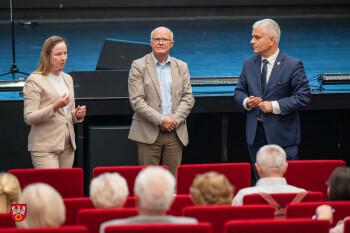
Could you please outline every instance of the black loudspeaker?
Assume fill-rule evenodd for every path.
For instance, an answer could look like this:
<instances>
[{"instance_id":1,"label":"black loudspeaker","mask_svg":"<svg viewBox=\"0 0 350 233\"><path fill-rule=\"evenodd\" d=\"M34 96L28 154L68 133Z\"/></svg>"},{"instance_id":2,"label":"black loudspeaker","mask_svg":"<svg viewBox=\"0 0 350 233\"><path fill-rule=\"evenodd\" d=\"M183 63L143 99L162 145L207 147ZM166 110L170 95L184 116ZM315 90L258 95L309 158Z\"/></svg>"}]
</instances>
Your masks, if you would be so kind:
<instances>
[{"instance_id":1,"label":"black loudspeaker","mask_svg":"<svg viewBox=\"0 0 350 233\"><path fill-rule=\"evenodd\" d=\"M84 98L107 97L128 97L128 80L129 70L120 70L118 71L73 71L68 73L73 77L74 85L75 98Z\"/></svg>"},{"instance_id":2,"label":"black loudspeaker","mask_svg":"<svg viewBox=\"0 0 350 233\"><path fill-rule=\"evenodd\" d=\"M150 44L148 43L129 41L113 39L106 39L104 42L103 47L100 54L96 68L96 70L119 70L130 69L131 65L133 61L144 56L152 51Z\"/></svg>"},{"instance_id":3,"label":"black loudspeaker","mask_svg":"<svg viewBox=\"0 0 350 233\"><path fill-rule=\"evenodd\" d=\"M129 125L114 125L108 126L102 125L92 125L88 127L88 148L88 160L85 162L88 162L87 167L90 180L91 180L94 168L102 166L111 166L138 165L138 157L137 146L135 142L128 139L130 127Z\"/></svg>"}]
</instances>

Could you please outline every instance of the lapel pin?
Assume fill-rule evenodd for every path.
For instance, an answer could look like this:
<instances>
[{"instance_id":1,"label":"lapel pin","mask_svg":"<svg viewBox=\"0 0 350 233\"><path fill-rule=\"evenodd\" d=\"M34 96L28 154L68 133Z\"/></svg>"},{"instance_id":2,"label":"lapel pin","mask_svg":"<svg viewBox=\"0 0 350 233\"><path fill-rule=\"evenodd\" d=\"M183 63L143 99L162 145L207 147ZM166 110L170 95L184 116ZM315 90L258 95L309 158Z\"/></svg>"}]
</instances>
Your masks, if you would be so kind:
<instances>
[{"instance_id":1,"label":"lapel pin","mask_svg":"<svg viewBox=\"0 0 350 233\"><path fill-rule=\"evenodd\" d=\"M277 65L280 65L280 62L277 62Z\"/></svg>"}]
</instances>

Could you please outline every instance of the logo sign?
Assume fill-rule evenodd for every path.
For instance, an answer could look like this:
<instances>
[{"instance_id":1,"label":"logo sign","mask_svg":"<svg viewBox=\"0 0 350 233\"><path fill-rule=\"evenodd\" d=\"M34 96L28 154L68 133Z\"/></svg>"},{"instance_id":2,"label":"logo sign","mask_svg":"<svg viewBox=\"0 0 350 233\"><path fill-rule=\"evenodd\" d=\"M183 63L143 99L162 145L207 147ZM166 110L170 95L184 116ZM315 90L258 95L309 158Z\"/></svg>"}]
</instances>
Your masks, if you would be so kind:
<instances>
[{"instance_id":1,"label":"logo sign","mask_svg":"<svg viewBox=\"0 0 350 233\"><path fill-rule=\"evenodd\" d=\"M11 215L13 220L19 222L20 222L24 220L26 216L26 204L11 204Z\"/></svg>"}]
</instances>

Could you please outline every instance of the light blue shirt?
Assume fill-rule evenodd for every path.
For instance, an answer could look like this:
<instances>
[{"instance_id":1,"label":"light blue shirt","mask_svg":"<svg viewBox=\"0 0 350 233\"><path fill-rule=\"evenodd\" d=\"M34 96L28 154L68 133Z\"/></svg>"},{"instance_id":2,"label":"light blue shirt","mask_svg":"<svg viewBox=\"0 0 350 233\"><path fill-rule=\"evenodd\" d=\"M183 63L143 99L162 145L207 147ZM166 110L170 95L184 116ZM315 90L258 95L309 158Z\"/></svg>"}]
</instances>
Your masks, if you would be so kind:
<instances>
[{"instance_id":1,"label":"light blue shirt","mask_svg":"<svg viewBox=\"0 0 350 233\"><path fill-rule=\"evenodd\" d=\"M164 118L164 116L167 116L172 115L172 80L170 64L170 55L164 63L160 63L154 56L152 52L152 55L155 65L160 86L162 105L161 112L163 116L160 122L159 123L160 126Z\"/></svg>"}]
</instances>

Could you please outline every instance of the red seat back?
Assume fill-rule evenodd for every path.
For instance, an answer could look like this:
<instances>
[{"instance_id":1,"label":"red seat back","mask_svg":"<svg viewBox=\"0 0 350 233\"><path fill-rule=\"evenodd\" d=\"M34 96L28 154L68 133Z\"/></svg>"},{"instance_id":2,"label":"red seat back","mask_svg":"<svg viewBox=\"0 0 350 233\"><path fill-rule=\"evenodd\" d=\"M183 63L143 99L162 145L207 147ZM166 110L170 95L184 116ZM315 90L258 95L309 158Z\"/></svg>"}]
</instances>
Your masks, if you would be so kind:
<instances>
[{"instance_id":1,"label":"red seat back","mask_svg":"<svg viewBox=\"0 0 350 233\"><path fill-rule=\"evenodd\" d=\"M225 175L231 184L235 186L235 194L241 189L250 186L251 182L251 165L248 163L224 163L220 164L200 164L182 165L178 166L177 171L177 194L189 194L189 189L196 175L201 174L212 171L216 171L217 172Z\"/></svg>"},{"instance_id":2,"label":"red seat back","mask_svg":"<svg viewBox=\"0 0 350 233\"><path fill-rule=\"evenodd\" d=\"M124 207L133 208L137 207L135 205L135 197L133 196L128 196L125 204Z\"/></svg>"},{"instance_id":3,"label":"red seat back","mask_svg":"<svg viewBox=\"0 0 350 233\"><path fill-rule=\"evenodd\" d=\"M296 195L296 193L278 193L274 194L269 194L281 205L285 205L289 204L293 200ZM258 194L248 194L250 195L245 195L243 198L243 205L252 204L267 204L267 202ZM320 192L308 192L307 194L301 202L318 202L323 201L323 194Z\"/></svg>"},{"instance_id":4,"label":"red seat back","mask_svg":"<svg viewBox=\"0 0 350 233\"><path fill-rule=\"evenodd\" d=\"M63 198L66 209L66 220L64 224L65 225L76 225L77 221L77 214L80 209L90 208L94 208L94 206L90 198L88 197L82 197L78 198Z\"/></svg>"},{"instance_id":5,"label":"red seat back","mask_svg":"<svg viewBox=\"0 0 350 233\"><path fill-rule=\"evenodd\" d=\"M189 206L193 206L194 205L190 197L190 195L186 194L180 194L176 195L173 203L171 207L170 208L169 214L171 215L178 216L182 216L182 212L184 208L185 207Z\"/></svg>"},{"instance_id":6,"label":"red seat back","mask_svg":"<svg viewBox=\"0 0 350 233\"><path fill-rule=\"evenodd\" d=\"M137 211L136 208L120 208L118 209L83 209L79 210L77 218L77 224L79 225L83 225L87 227L89 231L89 233L99 233L99 229L101 224L104 222L115 219L119 219L126 218L128 217L137 215Z\"/></svg>"},{"instance_id":7,"label":"red seat back","mask_svg":"<svg viewBox=\"0 0 350 233\"><path fill-rule=\"evenodd\" d=\"M211 225L209 223L187 224L156 224L152 223L154 224L145 224L123 225L109 226L105 228L105 233L212 233Z\"/></svg>"},{"instance_id":8,"label":"red seat back","mask_svg":"<svg viewBox=\"0 0 350 233\"><path fill-rule=\"evenodd\" d=\"M199 221L202 222L202 221L211 223L213 228L213 233L222 233L224 228L224 223L229 220L234 219L239 219L262 218L274 218L274 214L275 210L272 206L266 205L250 205L248 206L191 206L185 207L183 211L183 215L186 216L195 218Z\"/></svg>"},{"instance_id":9,"label":"red seat back","mask_svg":"<svg viewBox=\"0 0 350 233\"><path fill-rule=\"evenodd\" d=\"M350 233L350 219L346 219L344 222L344 233Z\"/></svg>"},{"instance_id":10,"label":"red seat back","mask_svg":"<svg viewBox=\"0 0 350 233\"><path fill-rule=\"evenodd\" d=\"M12 219L11 214L7 213L4 213L0 214L0 227L15 227L15 221Z\"/></svg>"},{"instance_id":11,"label":"red seat back","mask_svg":"<svg viewBox=\"0 0 350 233\"><path fill-rule=\"evenodd\" d=\"M53 228L55 227L43 228L31 228L27 229L23 228L0 228L0 233L89 233L88 229L84 226L60 226L62 227Z\"/></svg>"},{"instance_id":12,"label":"red seat back","mask_svg":"<svg viewBox=\"0 0 350 233\"><path fill-rule=\"evenodd\" d=\"M289 185L295 186L299 188L303 188L308 191L318 191L323 193L324 201L328 200L327 191L327 187L325 184L336 167L345 167L345 162L341 160L299 160L297 161L288 161L288 168L285 177Z\"/></svg>"},{"instance_id":13,"label":"red seat back","mask_svg":"<svg viewBox=\"0 0 350 233\"><path fill-rule=\"evenodd\" d=\"M76 197L83 197L83 169L79 168L60 168L58 169L10 169L8 172L16 176L18 179L22 189L28 185L33 183L40 182L48 184L54 188L60 193L63 198Z\"/></svg>"},{"instance_id":14,"label":"red seat back","mask_svg":"<svg viewBox=\"0 0 350 233\"><path fill-rule=\"evenodd\" d=\"M116 172L126 179L129 190L129 196L133 196L134 194L134 184L136 177L138 174L142 169L148 167L146 166L112 166L108 167L97 167L93 169L93 178L94 178L102 174L107 172L111 173ZM164 168L168 168L165 166L159 166Z\"/></svg>"},{"instance_id":15,"label":"red seat back","mask_svg":"<svg viewBox=\"0 0 350 233\"><path fill-rule=\"evenodd\" d=\"M328 233L329 229L329 221L325 220L300 219L290 219L292 220L280 219L276 220L272 219L251 219L247 220L233 220L226 222L225 227L225 233L310 233L314 232L321 233Z\"/></svg>"},{"instance_id":16,"label":"red seat back","mask_svg":"<svg viewBox=\"0 0 350 233\"><path fill-rule=\"evenodd\" d=\"M333 214L333 223L330 225L334 226L339 220L343 220L345 217L350 216L350 201L326 201L324 202L314 202L304 203L292 204L288 204L286 208L286 218L304 217L311 218L315 213L317 207L323 204L326 204L332 206L332 208L336 210Z\"/></svg>"}]
</instances>

